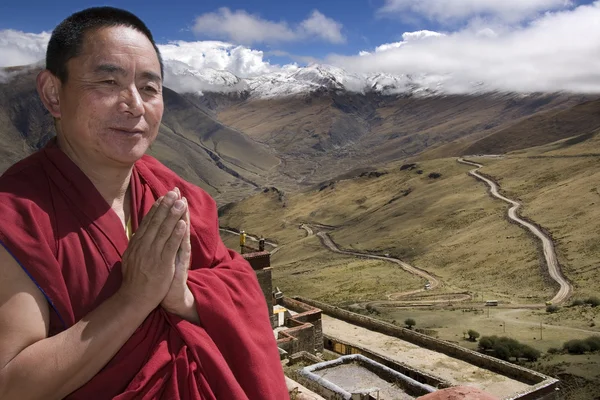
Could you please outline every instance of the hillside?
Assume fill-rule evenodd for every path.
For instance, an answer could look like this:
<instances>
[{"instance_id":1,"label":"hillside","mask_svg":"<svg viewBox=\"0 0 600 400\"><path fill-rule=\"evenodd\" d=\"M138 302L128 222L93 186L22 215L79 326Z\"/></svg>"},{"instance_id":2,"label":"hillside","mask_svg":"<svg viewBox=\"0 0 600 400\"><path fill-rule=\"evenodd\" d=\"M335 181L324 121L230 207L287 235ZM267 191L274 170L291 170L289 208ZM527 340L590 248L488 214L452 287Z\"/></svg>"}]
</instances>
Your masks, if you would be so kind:
<instances>
[{"instance_id":1,"label":"hillside","mask_svg":"<svg viewBox=\"0 0 600 400\"><path fill-rule=\"evenodd\" d=\"M496 154L505 153L526 148L538 146L574 136L591 134L600 127L600 100L592 100L559 112L552 111L540 113L494 133L479 140L472 144L464 150L464 154Z\"/></svg>"},{"instance_id":2,"label":"hillside","mask_svg":"<svg viewBox=\"0 0 600 400\"><path fill-rule=\"evenodd\" d=\"M551 297L557 288L546 273L537 241L522 229L506 220L506 203L491 199L484 185L466 174L469 168L458 164L452 158L418 162L415 166L401 170L401 164L392 163L369 174L328 182L297 194L287 196L285 205L271 192L261 194L223 210L221 225L241 228L275 238L283 245L274 258L276 284L281 284L283 289L293 293L304 287L311 274L291 276L298 267L296 259L302 255L304 265L321 264L320 255L314 251L322 246L317 239L303 238L305 234L297 227L302 223L333 225L330 235L340 247L379 254L388 253L436 275L444 284L442 292L469 292L506 302L533 303ZM485 166L482 171L497 180L508 196L520 200L524 206L522 214L540 224L555 240L559 260L567 277L575 286L575 297L585 297L597 292L600 235L598 210L599 198L598 154L600 150L600 136L596 134L584 139L580 137L510 154L501 159L476 159ZM360 300L350 291L345 301L350 303ZM329 287L329 282L321 281L313 285ZM393 288L384 285L381 290L392 293ZM381 293L373 289L372 298L379 298ZM440 177L428 176L433 172L441 173ZM346 278L352 280L353 275L346 271Z\"/></svg>"},{"instance_id":3,"label":"hillside","mask_svg":"<svg viewBox=\"0 0 600 400\"><path fill-rule=\"evenodd\" d=\"M218 119L223 123L247 134L255 140L268 145L278 152L285 160L286 172L299 181L312 184L331 178L348 169L374 166L396 160L414 156L424 151L436 152L435 158L459 155L472 143L492 133L501 131L521 120L543 112L553 112L571 108L590 97L561 94L535 94L527 96L512 94L486 94L467 96L390 96L330 91L308 96L266 99L232 99L222 95L206 95L199 100L207 107L212 107ZM539 142L546 143L556 140L538 132Z\"/></svg>"}]
</instances>

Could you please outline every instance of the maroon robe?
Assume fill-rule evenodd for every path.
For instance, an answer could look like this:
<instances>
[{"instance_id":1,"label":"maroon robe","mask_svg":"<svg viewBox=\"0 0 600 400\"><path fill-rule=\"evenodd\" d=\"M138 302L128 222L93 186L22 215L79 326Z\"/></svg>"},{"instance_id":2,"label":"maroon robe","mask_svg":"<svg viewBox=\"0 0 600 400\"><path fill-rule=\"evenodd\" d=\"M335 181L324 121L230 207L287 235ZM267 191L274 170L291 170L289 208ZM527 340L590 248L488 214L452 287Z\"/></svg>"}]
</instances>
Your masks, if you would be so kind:
<instances>
[{"instance_id":1,"label":"maroon robe","mask_svg":"<svg viewBox=\"0 0 600 400\"><path fill-rule=\"evenodd\" d=\"M199 326L168 313L159 307L152 312L119 351L95 377L66 398L71 399L162 399L277 400L289 398L274 336L271 329L265 300L253 270L239 254L227 249L220 238L216 207L213 199L201 189L184 181L152 157L145 156L134 165L131 181L132 205L132 227L134 232L156 199L176 186L188 200L190 208L192 257L188 284L197 302ZM82 171L52 141L45 148L11 167L0 179L0 242L12 255L44 294L50 306L50 336L70 327L118 290L122 281L121 260L128 243L121 221Z\"/></svg>"}]
</instances>

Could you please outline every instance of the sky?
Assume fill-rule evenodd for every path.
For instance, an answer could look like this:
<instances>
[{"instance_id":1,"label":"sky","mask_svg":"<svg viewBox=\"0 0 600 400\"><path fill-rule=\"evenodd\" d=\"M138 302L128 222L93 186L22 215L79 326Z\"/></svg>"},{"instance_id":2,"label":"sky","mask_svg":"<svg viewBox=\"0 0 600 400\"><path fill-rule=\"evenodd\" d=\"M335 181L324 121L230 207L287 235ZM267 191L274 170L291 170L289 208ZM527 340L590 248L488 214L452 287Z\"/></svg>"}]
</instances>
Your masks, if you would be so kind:
<instances>
[{"instance_id":1,"label":"sky","mask_svg":"<svg viewBox=\"0 0 600 400\"><path fill-rule=\"evenodd\" d=\"M94 3L85 0L53 2L52 1L4 2L0 7L0 67L33 63L44 58L45 47L53 28L68 15L89 6L110 5L126 9L137 15L149 26L166 60L181 63L197 70L208 68L229 71L240 77L253 77L276 71L285 71L312 63L330 64L356 74L422 75L443 78L447 87L460 91L482 82L494 90L535 91L563 90L581 92L600 92L600 0L360 0L294 1L274 0L169 2L129 1Z\"/></svg>"}]
</instances>

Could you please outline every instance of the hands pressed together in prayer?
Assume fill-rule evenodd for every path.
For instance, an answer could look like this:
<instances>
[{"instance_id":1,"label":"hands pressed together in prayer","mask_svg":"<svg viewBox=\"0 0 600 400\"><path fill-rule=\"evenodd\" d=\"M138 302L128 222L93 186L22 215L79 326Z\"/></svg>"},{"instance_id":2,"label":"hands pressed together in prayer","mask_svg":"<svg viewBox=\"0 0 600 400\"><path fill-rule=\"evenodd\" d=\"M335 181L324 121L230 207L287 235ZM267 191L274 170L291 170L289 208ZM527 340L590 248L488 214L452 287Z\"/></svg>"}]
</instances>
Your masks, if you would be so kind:
<instances>
[{"instance_id":1,"label":"hands pressed together in prayer","mask_svg":"<svg viewBox=\"0 0 600 400\"><path fill-rule=\"evenodd\" d=\"M190 218L187 199L182 197L178 188L175 188L157 200L131 239L122 261L123 281L120 291L128 298L145 306L154 308L160 305L167 311L196 324L199 320L194 298L187 284L187 280L191 254L190 231Z\"/></svg>"}]
</instances>

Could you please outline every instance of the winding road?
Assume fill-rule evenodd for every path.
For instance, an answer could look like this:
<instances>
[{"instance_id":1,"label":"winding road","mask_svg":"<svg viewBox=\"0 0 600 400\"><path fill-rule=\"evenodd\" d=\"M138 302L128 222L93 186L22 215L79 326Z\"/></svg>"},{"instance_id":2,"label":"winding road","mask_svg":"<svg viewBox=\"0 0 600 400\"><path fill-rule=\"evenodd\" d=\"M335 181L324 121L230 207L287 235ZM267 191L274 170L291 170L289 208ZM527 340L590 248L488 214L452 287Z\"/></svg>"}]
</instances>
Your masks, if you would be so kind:
<instances>
[{"instance_id":1,"label":"winding road","mask_svg":"<svg viewBox=\"0 0 600 400\"><path fill-rule=\"evenodd\" d=\"M486 183L490 188L490 192L492 196L502 200L512 205L508 211L508 217L530 231L542 241L544 255L550 277L560 285L560 289L550 301L554 304L559 304L565 301L571 294L573 290L572 286L563 275L559 265L552 240L537 227L529 222L522 219L518 216L517 212L522 205L518 202L510 199L500 194L497 184L491 180L483 176L477 172L483 165L479 164L459 158L457 161L460 163L477 167L469 172L469 174Z\"/></svg>"},{"instance_id":2,"label":"winding road","mask_svg":"<svg viewBox=\"0 0 600 400\"><path fill-rule=\"evenodd\" d=\"M429 291L440 286L440 282L437 278L425 271L415 267L399 259L391 257L374 255L365 253L342 250L337 246L326 232L320 231L315 234L321 241L323 245L332 251L341 254L364 258L368 258L381 260L391 262L396 264L409 273L419 276L426 280L429 284ZM378 305L393 306L392 303L403 304L408 302L401 301L397 301L399 298L427 291L424 289L418 289L411 291L387 294L389 301L379 301L367 302L372 306ZM315 235L313 228L307 224L301 224L300 228L305 230L308 236ZM445 302L448 300L433 300L426 303ZM471 299L467 294L466 299Z\"/></svg>"}]
</instances>

